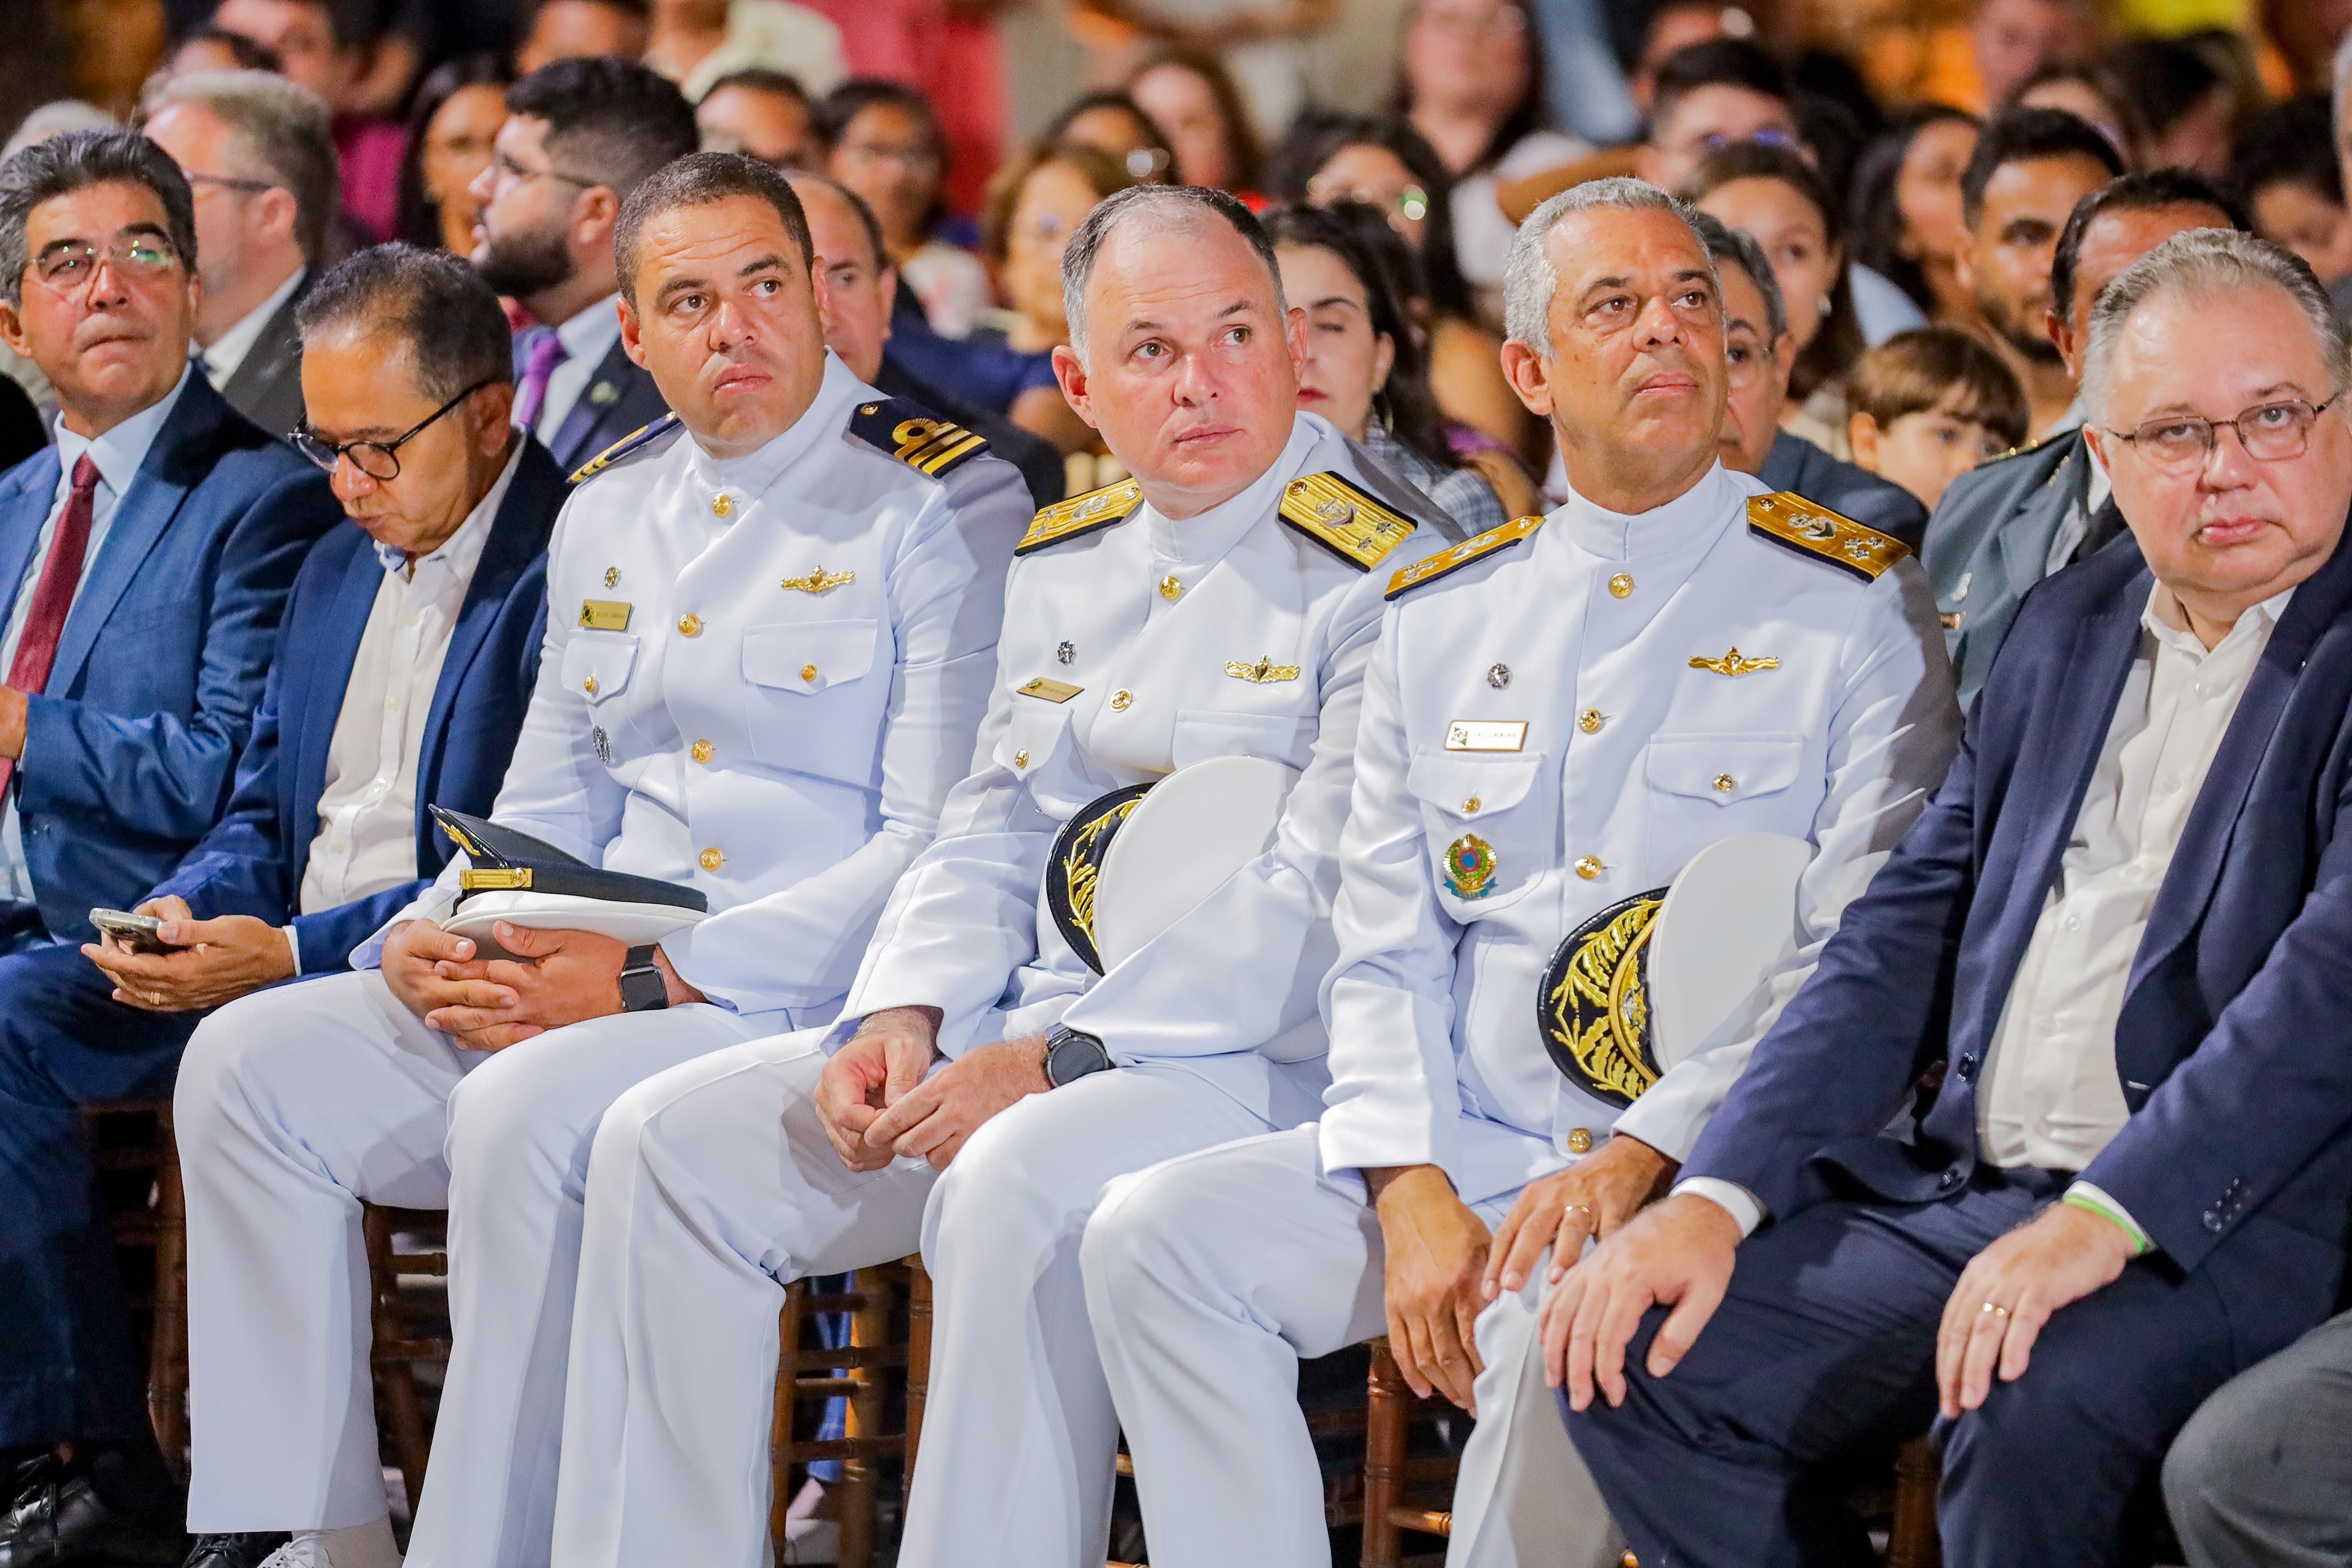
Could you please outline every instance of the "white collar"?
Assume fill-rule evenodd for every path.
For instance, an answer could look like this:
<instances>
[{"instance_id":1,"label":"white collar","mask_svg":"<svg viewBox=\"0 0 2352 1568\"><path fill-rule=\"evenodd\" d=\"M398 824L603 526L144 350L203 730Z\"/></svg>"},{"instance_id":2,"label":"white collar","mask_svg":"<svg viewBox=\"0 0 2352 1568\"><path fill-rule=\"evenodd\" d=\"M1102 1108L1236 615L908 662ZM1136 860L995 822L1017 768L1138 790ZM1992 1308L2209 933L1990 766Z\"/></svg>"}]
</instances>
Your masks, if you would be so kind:
<instances>
[{"instance_id":1,"label":"white collar","mask_svg":"<svg viewBox=\"0 0 2352 1568\"><path fill-rule=\"evenodd\" d=\"M1604 508L1571 490L1568 501L1549 515L1546 536L1562 538L1602 560L1633 560L1675 554L1706 542L1721 532L1729 517L1741 512L1748 494L1763 492L1752 480L1744 485L1717 462L1683 494L1642 514L1621 514Z\"/></svg>"},{"instance_id":2,"label":"white collar","mask_svg":"<svg viewBox=\"0 0 2352 1568\"><path fill-rule=\"evenodd\" d=\"M155 441L186 388L190 371L185 370L170 392L153 404L117 424L93 440L72 433L60 416L56 431L61 470L61 483L68 486L81 455L89 455L98 469L101 480L117 497L126 494Z\"/></svg>"},{"instance_id":3,"label":"white collar","mask_svg":"<svg viewBox=\"0 0 2352 1568\"><path fill-rule=\"evenodd\" d=\"M299 267L280 286L202 351L207 374L216 386L224 383L236 374L272 318L298 291L307 275L308 268Z\"/></svg>"},{"instance_id":4,"label":"white collar","mask_svg":"<svg viewBox=\"0 0 2352 1568\"><path fill-rule=\"evenodd\" d=\"M741 457L721 459L712 455L689 435L688 468L707 491L730 490L756 498L768 490L793 463L813 451L824 435L840 432L847 423L849 406L866 390L836 354L827 349L820 387L807 410L792 424L762 446Z\"/></svg>"},{"instance_id":5,"label":"white collar","mask_svg":"<svg viewBox=\"0 0 2352 1568\"><path fill-rule=\"evenodd\" d=\"M2160 580L2154 583L2141 618L2143 627L2160 643L2200 661L2242 635L2266 638L2284 613L2296 589L2289 587L2242 612L2221 643L2209 651L2191 629L2186 612L2174 591Z\"/></svg>"},{"instance_id":6,"label":"white collar","mask_svg":"<svg viewBox=\"0 0 2352 1568\"><path fill-rule=\"evenodd\" d=\"M461 578L469 580L531 437L518 427L510 427L510 454L495 482L457 528L442 545L415 561L414 566L445 568ZM373 544L377 557L386 572L415 575L404 552L379 541Z\"/></svg>"}]
</instances>

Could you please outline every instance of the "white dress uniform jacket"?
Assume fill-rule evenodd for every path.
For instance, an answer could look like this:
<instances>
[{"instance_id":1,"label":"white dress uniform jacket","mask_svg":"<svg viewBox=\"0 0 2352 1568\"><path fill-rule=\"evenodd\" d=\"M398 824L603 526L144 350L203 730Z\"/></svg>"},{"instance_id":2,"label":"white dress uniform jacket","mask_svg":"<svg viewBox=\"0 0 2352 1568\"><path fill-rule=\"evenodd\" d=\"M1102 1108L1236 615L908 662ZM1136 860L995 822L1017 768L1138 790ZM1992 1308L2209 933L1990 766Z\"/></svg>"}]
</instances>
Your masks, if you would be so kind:
<instances>
[{"instance_id":1,"label":"white dress uniform jacket","mask_svg":"<svg viewBox=\"0 0 2352 1568\"><path fill-rule=\"evenodd\" d=\"M575 1023L487 1056L462 1049L405 1010L373 969L258 994L223 1009L197 1030L178 1085L191 1232L192 1382L203 1387L191 1510L198 1530L317 1529L362 1522L384 1511L366 1364L359 1201L450 1209L454 1353L437 1427L433 1488L409 1549L416 1568L538 1564L549 1550L583 1181L594 1128L615 1094L665 1068L804 1019L830 1019L892 883L929 841L950 787L968 769L992 674L1004 571L1029 510L1017 472L860 383L830 354L815 402L789 430L750 455L720 462L682 434L659 434L573 492L550 545L548 633L537 686L493 817L604 867L698 886L714 913L663 949L708 1003ZM455 897L455 869L401 918L438 915ZM354 965L374 963L383 934Z\"/></svg>"},{"instance_id":2,"label":"white dress uniform jacket","mask_svg":"<svg viewBox=\"0 0 2352 1568\"><path fill-rule=\"evenodd\" d=\"M1361 1168L1436 1164L1491 1226L1528 1180L1561 1168L1618 1126L1679 1158L1861 888L1943 775L1959 722L1924 577L1894 542L1845 523L1831 545L1810 549L1751 522L1804 509L1790 497L1751 513L1760 484L1717 467L1675 502L1633 517L1574 498L1532 531L1517 524L1432 561L1398 586L1367 681L1335 925L1340 956L1325 989L1333 1077L1321 1124L1160 1166L1107 1194L1084 1243L1092 1319L1139 1476L1154 1564L1325 1561L1319 1482L1291 1394L1297 1360L1381 1332L1380 1233L1365 1213ZM1760 831L1807 839L1814 848L1779 969L1713 1040L1622 1112L1570 1082L1548 1057L1538 1030L1540 977L1562 938L1599 910L1665 885L1696 852L1719 839ZM1511 1427L1485 1319L1480 1434L1498 1446ZM1476 1534L1476 1500L1457 1497L1456 1560ZM1514 1308L1531 1323L1534 1289Z\"/></svg>"},{"instance_id":3,"label":"white dress uniform jacket","mask_svg":"<svg viewBox=\"0 0 2352 1568\"><path fill-rule=\"evenodd\" d=\"M1145 1162L1312 1116L1324 1078L1315 988L1331 956L1328 927L1363 671L1378 632L1384 577L1283 515L1296 483L1324 474L1356 476L1345 442L1321 420L1302 414L1276 465L1238 497L1180 523L1162 517L1129 485L1044 511L1011 575L997 685L976 769L950 796L938 840L898 883L837 1026L723 1052L639 1087L607 1117L593 1162L557 1545L566 1565L665 1560L755 1567L763 1546L767 1402L756 1368L774 1364L778 1281L899 1257L922 1241L940 1292L929 1426L904 1561L1024 1562L1059 1561L1066 1542L1105 1531L1116 1430L1085 1325L1074 1240L1101 1182ZM1045 887L1055 832L1089 801L1206 758L1245 753L1301 768L1273 849L1139 955L1099 977L1056 925ZM941 1008L944 1054L1041 1031L1058 1019L1101 1036L1121 1067L1010 1108L966 1145L942 1185L919 1159L862 1178L842 1167L807 1106L824 1060L867 1013L904 1004ZM965 1438L1011 1464L934 1509L927 1478L965 1452ZM1391 513L1385 567L1444 543ZM945 1250L934 1243L951 1187L976 1209ZM1070 1321L1040 1346L1021 1328L1040 1313ZM1079 1486L1066 1454L1074 1440L1099 1463ZM776 1158L780 1117L791 1157Z\"/></svg>"}]
</instances>

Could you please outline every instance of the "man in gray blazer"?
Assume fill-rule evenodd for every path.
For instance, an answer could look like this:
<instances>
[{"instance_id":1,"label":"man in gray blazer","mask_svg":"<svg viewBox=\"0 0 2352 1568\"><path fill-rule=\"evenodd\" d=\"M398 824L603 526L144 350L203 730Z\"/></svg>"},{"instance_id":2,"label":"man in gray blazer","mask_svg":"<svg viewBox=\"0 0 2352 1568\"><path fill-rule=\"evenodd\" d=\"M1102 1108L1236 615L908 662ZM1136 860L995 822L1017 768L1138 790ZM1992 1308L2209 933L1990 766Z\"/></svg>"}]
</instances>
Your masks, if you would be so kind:
<instances>
[{"instance_id":1,"label":"man in gray blazer","mask_svg":"<svg viewBox=\"0 0 2352 1568\"><path fill-rule=\"evenodd\" d=\"M162 82L148 98L143 131L178 163L194 193L202 297L196 321L197 363L213 385L240 413L274 436L284 439L304 418L295 310L315 275L331 223L340 208L339 164L327 107L310 91L272 72L238 70L192 73Z\"/></svg>"},{"instance_id":2,"label":"man in gray blazer","mask_svg":"<svg viewBox=\"0 0 2352 1568\"><path fill-rule=\"evenodd\" d=\"M1934 588L1963 708L1971 705L2025 592L2042 579L2125 536L2122 520L2110 503L2106 476L2091 458L2083 434L2080 401L2042 442L1980 465L1951 484L1931 517L1920 559ZM2072 212L2054 253L2045 327L2079 392L2089 313L2100 292L2128 266L2176 234L2203 227L2251 228L2237 201L2204 177L2177 168L2126 173L2081 199Z\"/></svg>"}]
</instances>

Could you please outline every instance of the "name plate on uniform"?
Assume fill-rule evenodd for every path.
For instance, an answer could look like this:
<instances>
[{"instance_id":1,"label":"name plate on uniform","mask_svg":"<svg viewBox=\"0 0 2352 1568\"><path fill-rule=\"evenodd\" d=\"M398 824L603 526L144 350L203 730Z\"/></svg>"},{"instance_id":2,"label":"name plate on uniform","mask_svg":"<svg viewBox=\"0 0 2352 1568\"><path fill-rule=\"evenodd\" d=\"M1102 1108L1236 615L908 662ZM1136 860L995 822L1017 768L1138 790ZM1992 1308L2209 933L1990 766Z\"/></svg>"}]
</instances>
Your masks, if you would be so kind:
<instances>
[{"instance_id":1,"label":"name plate on uniform","mask_svg":"<svg viewBox=\"0 0 2352 1568\"><path fill-rule=\"evenodd\" d=\"M578 623L582 629L625 632L630 622L633 607L630 602L590 600L583 600Z\"/></svg>"},{"instance_id":2,"label":"name plate on uniform","mask_svg":"<svg viewBox=\"0 0 2352 1568\"><path fill-rule=\"evenodd\" d=\"M1528 721L1489 721L1456 720L1449 724L1444 748L1450 751L1493 752L1516 752L1523 749Z\"/></svg>"},{"instance_id":3,"label":"name plate on uniform","mask_svg":"<svg viewBox=\"0 0 2352 1568\"><path fill-rule=\"evenodd\" d=\"M1015 689L1017 694L1056 704L1066 703L1082 691L1082 687L1039 675Z\"/></svg>"}]
</instances>

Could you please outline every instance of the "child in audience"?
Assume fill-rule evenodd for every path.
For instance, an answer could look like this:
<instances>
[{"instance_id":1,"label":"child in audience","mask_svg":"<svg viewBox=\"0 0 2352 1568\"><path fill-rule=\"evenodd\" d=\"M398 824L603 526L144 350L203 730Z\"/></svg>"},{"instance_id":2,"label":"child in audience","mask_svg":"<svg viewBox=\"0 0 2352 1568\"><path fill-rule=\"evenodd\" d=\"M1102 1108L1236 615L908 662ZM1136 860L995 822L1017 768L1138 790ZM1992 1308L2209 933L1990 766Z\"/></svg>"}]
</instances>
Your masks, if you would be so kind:
<instances>
[{"instance_id":1,"label":"child in audience","mask_svg":"<svg viewBox=\"0 0 2352 1568\"><path fill-rule=\"evenodd\" d=\"M1859 357L1848 374L1849 434L1853 463L1912 492L1932 513L1948 485L1969 468L2022 443L2029 424L2024 392L2005 363L1976 340L1954 329L1931 327L1901 333Z\"/></svg>"}]
</instances>

